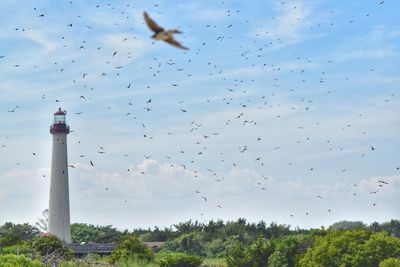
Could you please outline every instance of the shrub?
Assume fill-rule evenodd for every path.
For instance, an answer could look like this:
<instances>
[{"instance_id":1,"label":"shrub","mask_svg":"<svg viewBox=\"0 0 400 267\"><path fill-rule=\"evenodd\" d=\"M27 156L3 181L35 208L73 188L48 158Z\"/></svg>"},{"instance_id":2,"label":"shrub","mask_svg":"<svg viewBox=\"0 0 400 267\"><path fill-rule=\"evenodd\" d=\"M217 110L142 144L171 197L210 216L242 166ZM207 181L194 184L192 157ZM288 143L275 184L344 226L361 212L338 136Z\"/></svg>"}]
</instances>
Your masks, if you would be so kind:
<instances>
[{"instance_id":1,"label":"shrub","mask_svg":"<svg viewBox=\"0 0 400 267\"><path fill-rule=\"evenodd\" d=\"M398 258L389 258L387 259L386 259L379 264L379 267L400 267L400 259Z\"/></svg>"},{"instance_id":2,"label":"shrub","mask_svg":"<svg viewBox=\"0 0 400 267\"><path fill-rule=\"evenodd\" d=\"M41 267L43 266L40 262L36 260L32 260L24 256L20 255L20 256L10 254L8 255L0 255L0 267Z\"/></svg>"},{"instance_id":3,"label":"shrub","mask_svg":"<svg viewBox=\"0 0 400 267\"><path fill-rule=\"evenodd\" d=\"M160 267L195 267L200 266L204 259L203 257L188 254L180 252L175 252L177 253L170 253L162 255L158 260Z\"/></svg>"},{"instance_id":4,"label":"shrub","mask_svg":"<svg viewBox=\"0 0 400 267\"><path fill-rule=\"evenodd\" d=\"M260 237L249 246L244 246L237 243L235 244L226 259L229 267L237 267L258 266L262 267L263 266L267 266L268 260L274 251L275 246L274 242L265 239Z\"/></svg>"},{"instance_id":5,"label":"shrub","mask_svg":"<svg viewBox=\"0 0 400 267\"><path fill-rule=\"evenodd\" d=\"M47 236L36 238L32 243L32 247L34 252L40 256L47 256L51 254L57 255L59 257L65 259L69 259L73 257L74 253L72 250L64 246L62 242L56 236L52 235L48 236Z\"/></svg>"},{"instance_id":6,"label":"shrub","mask_svg":"<svg viewBox=\"0 0 400 267\"><path fill-rule=\"evenodd\" d=\"M133 235L127 239L121 242L113 252L110 258L111 263L114 263L118 261L123 259L136 258L139 260L144 260L148 262L152 261L154 258L154 252L143 243L137 236Z\"/></svg>"},{"instance_id":7,"label":"shrub","mask_svg":"<svg viewBox=\"0 0 400 267\"><path fill-rule=\"evenodd\" d=\"M235 242L235 243L226 259L228 267L236 267L251 266L251 265L253 261L249 256L247 252L247 247L243 246L239 242Z\"/></svg>"},{"instance_id":8,"label":"shrub","mask_svg":"<svg viewBox=\"0 0 400 267\"><path fill-rule=\"evenodd\" d=\"M390 237L384 232L371 234L371 233L364 230L351 230L349 231L331 231L325 236L316 238L314 245L305 253L303 258L299 262L299 267L322 266L342 266L365 267L377 267L382 260L389 258L393 258L400 257L400 239L395 237Z\"/></svg>"},{"instance_id":9,"label":"shrub","mask_svg":"<svg viewBox=\"0 0 400 267\"><path fill-rule=\"evenodd\" d=\"M0 254L4 254L2 255L8 254L23 255L27 255L31 253L32 251L32 247L29 242L24 241L21 243L16 245L5 247L4 246L1 250L0 248Z\"/></svg>"}]
</instances>

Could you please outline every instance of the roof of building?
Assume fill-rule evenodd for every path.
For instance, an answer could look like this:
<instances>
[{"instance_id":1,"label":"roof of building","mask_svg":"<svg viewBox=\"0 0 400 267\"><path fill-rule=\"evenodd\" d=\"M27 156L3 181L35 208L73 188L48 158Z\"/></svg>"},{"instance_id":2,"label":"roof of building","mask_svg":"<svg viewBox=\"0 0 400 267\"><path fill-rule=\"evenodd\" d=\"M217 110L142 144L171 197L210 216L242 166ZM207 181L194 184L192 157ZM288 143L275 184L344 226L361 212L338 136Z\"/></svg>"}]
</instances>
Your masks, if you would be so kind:
<instances>
[{"instance_id":1,"label":"roof of building","mask_svg":"<svg viewBox=\"0 0 400 267\"><path fill-rule=\"evenodd\" d=\"M66 244L66 246L73 250L77 254L86 254L90 253L105 254L111 254L112 251L117 247L117 243L91 243L85 244L69 243L71 244Z\"/></svg>"},{"instance_id":2,"label":"roof of building","mask_svg":"<svg viewBox=\"0 0 400 267\"><path fill-rule=\"evenodd\" d=\"M66 115L66 112L61 110L60 106L58 111L53 114L55 115Z\"/></svg>"},{"instance_id":3,"label":"roof of building","mask_svg":"<svg viewBox=\"0 0 400 267\"><path fill-rule=\"evenodd\" d=\"M73 250L75 253L79 255L92 253L101 254L111 254L112 251L117 247L117 243L89 243L85 244L69 243L70 244L66 244L66 246ZM144 242L145 245L150 248L154 250L158 250L165 242Z\"/></svg>"}]
</instances>

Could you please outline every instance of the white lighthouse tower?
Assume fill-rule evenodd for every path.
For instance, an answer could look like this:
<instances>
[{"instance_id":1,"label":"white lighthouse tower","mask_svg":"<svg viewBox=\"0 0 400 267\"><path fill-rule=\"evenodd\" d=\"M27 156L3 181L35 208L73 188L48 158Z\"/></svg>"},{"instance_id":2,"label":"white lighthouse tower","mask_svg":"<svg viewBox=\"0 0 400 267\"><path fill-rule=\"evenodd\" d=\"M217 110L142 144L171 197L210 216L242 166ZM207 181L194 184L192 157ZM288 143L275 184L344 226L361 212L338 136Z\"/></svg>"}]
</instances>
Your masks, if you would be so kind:
<instances>
[{"instance_id":1,"label":"white lighthouse tower","mask_svg":"<svg viewBox=\"0 0 400 267\"><path fill-rule=\"evenodd\" d=\"M68 172L67 141L67 135L69 132L69 127L66 123L66 111L62 111L60 107L59 110L54 113L54 120L52 125L50 128L50 132L53 136L52 149L52 159L50 183L50 187L48 225L48 232L55 235L61 240L68 243L71 243L70 211L69 206L69 195Z\"/></svg>"}]
</instances>

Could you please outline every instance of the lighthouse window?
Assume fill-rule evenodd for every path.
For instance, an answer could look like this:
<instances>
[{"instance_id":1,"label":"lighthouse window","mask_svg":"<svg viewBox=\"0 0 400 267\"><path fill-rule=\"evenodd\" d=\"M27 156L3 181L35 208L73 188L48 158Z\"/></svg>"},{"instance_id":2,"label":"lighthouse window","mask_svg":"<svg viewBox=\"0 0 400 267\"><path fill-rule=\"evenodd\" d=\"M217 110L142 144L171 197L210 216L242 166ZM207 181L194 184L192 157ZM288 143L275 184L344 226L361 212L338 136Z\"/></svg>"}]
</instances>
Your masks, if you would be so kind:
<instances>
[{"instance_id":1,"label":"lighthouse window","mask_svg":"<svg viewBox=\"0 0 400 267\"><path fill-rule=\"evenodd\" d=\"M65 115L54 115L54 123L65 123Z\"/></svg>"}]
</instances>

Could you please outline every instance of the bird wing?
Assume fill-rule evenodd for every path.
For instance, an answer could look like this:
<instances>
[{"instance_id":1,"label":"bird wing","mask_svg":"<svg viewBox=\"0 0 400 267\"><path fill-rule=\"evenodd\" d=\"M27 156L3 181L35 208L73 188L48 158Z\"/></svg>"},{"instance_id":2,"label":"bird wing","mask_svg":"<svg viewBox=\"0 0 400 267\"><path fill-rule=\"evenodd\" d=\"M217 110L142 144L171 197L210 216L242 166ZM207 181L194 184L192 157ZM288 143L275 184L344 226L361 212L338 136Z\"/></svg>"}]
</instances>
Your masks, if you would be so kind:
<instances>
[{"instance_id":1,"label":"bird wing","mask_svg":"<svg viewBox=\"0 0 400 267\"><path fill-rule=\"evenodd\" d=\"M188 48L181 45L181 44L171 37L172 38L165 39L164 41L178 48L184 49L185 50L189 50Z\"/></svg>"},{"instance_id":2,"label":"bird wing","mask_svg":"<svg viewBox=\"0 0 400 267\"><path fill-rule=\"evenodd\" d=\"M162 27L158 26L156 22L155 21L151 19L147 13L148 12L144 12L144 17L145 21L148 26L153 32L158 33L164 31L164 29Z\"/></svg>"}]
</instances>

